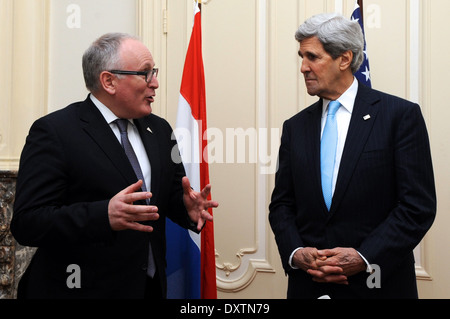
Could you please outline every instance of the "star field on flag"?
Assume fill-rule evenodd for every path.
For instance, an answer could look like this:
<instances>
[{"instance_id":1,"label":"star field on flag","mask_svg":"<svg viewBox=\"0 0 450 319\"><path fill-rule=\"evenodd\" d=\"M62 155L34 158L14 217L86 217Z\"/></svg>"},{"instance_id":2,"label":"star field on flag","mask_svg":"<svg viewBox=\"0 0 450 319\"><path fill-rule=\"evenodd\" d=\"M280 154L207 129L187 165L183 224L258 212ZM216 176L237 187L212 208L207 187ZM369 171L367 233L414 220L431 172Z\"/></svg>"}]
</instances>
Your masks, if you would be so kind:
<instances>
[{"instance_id":1,"label":"star field on flag","mask_svg":"<svg viewBox=\"0 0 450 319\"><path fill-rule=\"evenodd\" d=\"M359 70L355 73L355 77L362 83L369 87L372 87L371 80L369 61L367 50L367 43L365 39L365 35L364 26L363 22L361 9L357 2L355 8L352 14L351 19L354 21L358 21L362 30L364 37L364 54L365 58Z\"/></svg>"}]
</instances>

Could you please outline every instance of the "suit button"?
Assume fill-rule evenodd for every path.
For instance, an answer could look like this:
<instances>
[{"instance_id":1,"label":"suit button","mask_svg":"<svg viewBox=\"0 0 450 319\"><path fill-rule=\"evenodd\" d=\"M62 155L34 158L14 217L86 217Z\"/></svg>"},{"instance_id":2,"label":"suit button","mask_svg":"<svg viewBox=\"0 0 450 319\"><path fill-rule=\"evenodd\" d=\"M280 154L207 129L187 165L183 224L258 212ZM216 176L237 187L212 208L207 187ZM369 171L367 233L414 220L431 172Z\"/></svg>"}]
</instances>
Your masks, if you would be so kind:
<instances>
[{"instance_id":1,"label":"suit button","mask_svg":"<svg viewBox=\"0 0 450 319\"><path fill-rule=\"evenodd\" d=\"M146 271L147 271L147 267L148 269L147 264L143 264L141 267L141 270Z\"/></svg>"}]
</instances>

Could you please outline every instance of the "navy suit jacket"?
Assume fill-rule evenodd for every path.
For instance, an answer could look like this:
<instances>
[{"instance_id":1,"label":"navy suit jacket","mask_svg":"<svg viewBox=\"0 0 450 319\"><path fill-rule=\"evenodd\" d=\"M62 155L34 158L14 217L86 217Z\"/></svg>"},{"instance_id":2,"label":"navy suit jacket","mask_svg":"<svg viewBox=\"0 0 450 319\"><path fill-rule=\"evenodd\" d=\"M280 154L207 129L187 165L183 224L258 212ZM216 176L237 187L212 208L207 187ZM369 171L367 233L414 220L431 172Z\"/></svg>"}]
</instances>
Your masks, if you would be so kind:
<instances>
[{"instance_id":1,"label":"navy suit jacket","mask_svg":"<svg viewBox=\"0 0 450 319\"><path fill-rule=\"evenodd\" d=\"M172 137L172 129L165 120L152 114L144 118L135 121L151 163L151 204L159 207L159 221L149 222L154 228L154 232L149 234L130 230L115 232L111 230L108 215L108 204L110 199L119 192L138 180L118 140L99 111L89 97L84 102L76 103L37 120L31 128L22 153L18 175L13 219L11 225L11 231L18 242L23 245L39 247L20 283L19 296L33 298L143 298L145 289L148 248L151 242L164 296L166 292L165 265L165 216L169 217L184 227L192 227L183 203L181 179L186 174L180 160L173 162L171 155L178 155L176 142ZM66 282L70 274L66 268L72 264L79 265L81 272L81 288L69 289Z\"/></svg>"},{"instance_id":2,"label":"navy suit jacket","mask_svg":"<svg viewBox=\"0 0 450 319\"><path fill-rule=\"evenodd\" d=\"M331 207L328 213L322 194L320 172L320 140L322 105L322 99L296 115L284 123L279 156L279 164L270 206L269 218L279 250L283 266L289 277L288 298L315 298L327 294L334 298L417 298L413 250L419 243L434 221L436 210L436 198L433 172L428 135L419 105L369 88L360 83L343 153ZM297 247L315 247L319 249L349 247L356 249L372 264L379 265L381 272L381 288L369 289L366 283L369 273L361 273L352 277L348 286L312 283L311 277L301 270L293 270L288 263L289 257Z\"/></svg>"}]
</instances>

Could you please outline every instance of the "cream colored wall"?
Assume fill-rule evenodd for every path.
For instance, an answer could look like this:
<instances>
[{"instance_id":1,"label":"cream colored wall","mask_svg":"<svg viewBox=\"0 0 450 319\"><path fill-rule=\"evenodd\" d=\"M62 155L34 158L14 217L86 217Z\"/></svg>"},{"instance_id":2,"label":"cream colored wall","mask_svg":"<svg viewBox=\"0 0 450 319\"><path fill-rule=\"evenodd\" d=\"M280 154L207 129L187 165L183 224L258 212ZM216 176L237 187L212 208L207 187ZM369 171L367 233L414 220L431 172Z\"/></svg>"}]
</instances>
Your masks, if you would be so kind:
<instances>
[{"instance_id":1,"label":"cream colored wall","mask_svg":"<svg viewBox=\"0 0 450 319\"><path fill-rule=\"evenodd\" d=\"M237 153L227 161L230 149L221 156L217 147L211 156L210 172L214 198L222 204L215 211L215 229L217 276L219 298L284 298L286 293L286 278L281 268L278 253L267 219L269 201L275 178L270 165L275 160L283 121L316 100L306 94L299 69L298 47L293 33L305 19L316 13L339 11L350 17L354 0L203 0L203 49L206 77L208 120L210 145L218 147L221 142L238 148L238 139L235 135L241 127L247 135L244 163L239 163ZM175 126L179 89L184 59L192 25L192 0L0 0L0 64L0 95L4 101L0 105L0 169L16 169L22 146L31 122L40 116L86 97L81 71L81 54L89 44L102 33L116 31L140 34L151 50L160 71L160 87L154 112L165 117ZM365 19L368 47L374 88L419 102L422 106L430 134L438 195L438 211L437 220L421 245L416 250L419 290L421 298L450 298L450 281L446 265L450 262L447 251L450 202L448 192L450 181L448 137L450 130L445 120L450 114L444 98L450 66L446 54L449 44L450 31L446 26L446 13L450 8L448 0L365 0ZM256 151L270 156L268 166L258 154L256 163L252 162L249 140L256 140ZM77 29L76 11L81 8L81 26Z\"/></svg>"},{"instance_id":2,"label":"cream colored wall","mask_svg":"<svg viewBox=\"0 0 450 319\"><path fill-rule=\"evenodd\" d=\"M450 222L450 195L449 191L450 177L450 149L449 145L450 127L447 122L450 115L447 100L448 80L446 75L450 70L450 63L446 53L450 48L450 31L447 26L445 12L450 8L450 2L443 0L427 0L422 5L422 32L423 44L421 48L422 57L421 62L422 77L420 85L421 91L421 101L424 106L431 142L435 172L438 201L438 211L437 218L425 242L426 266L433 280L419 282L421 296L425 298L450 298L450 276L448 271L450 262L450 257L447 253L450 240L449 230Z\"/></svg>"},{"instance_id":3,"label":"cream colored wall","mask_svg":"<svg viewBox=\"0 0 450 319\"><path fill-rule=\"evenodd\" d=\"M48 99L48 112L56 110L76 101L84 100L88 93L84 85L81 63L83 53L92 42L104 33L111 32L123 32L137 35L136 10L136 1L110 0L97 0L93 1L85 0L50 0L49 35L49 63L48 70L49 76Z\"/></svg>"}]
</instances>

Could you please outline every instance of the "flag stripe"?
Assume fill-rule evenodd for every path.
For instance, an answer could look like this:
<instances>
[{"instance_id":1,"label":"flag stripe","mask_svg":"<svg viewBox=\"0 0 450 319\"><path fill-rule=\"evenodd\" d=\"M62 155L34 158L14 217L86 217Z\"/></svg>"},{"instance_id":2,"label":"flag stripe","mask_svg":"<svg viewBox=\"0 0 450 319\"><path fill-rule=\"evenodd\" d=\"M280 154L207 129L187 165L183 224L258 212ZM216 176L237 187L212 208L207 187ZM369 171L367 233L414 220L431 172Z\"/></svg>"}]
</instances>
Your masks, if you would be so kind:
<instances>
[{"instance_id":1,"label":"flag stripe","mask_svg":"<svg viewBox=\"0 0 450 319\"><path fill-rule=\"evenodd\" d=\"M179 98L177 121L176 128L174 132L177 140L184 167L192 188L198 191L201 189L200 176L200 162L199 158L200 154L198 121L193 118L190 105L187 102L181 94ZM189 231L190 238L195 243L199 250L201 250L200 235Z\"/></svg>"},{"instance_id":2,"label":"flag stripe","mask_svg":"<svg viewBox=\"0 0 450 319\"><path fill-rule=\"evenodd\" d=\"M206 108L205 85L202 51L201 16L198 6L195 13L194 25L186 57L181 86L180 91L182 95L191 107L191 111L193 116L196 120L200 120L206 118Z\"/></svg>"},{"instance_id":3,"label":"flag stripe","mask_svg":"<svg viewBox=\"0 0 450 319\"><path fill-rule=\"evenodd\" d=\"M199 248L190 237L189 232L173 222L169 219L166 220L166 232L168 237L167 244L167 266L166 270L167 280L167 299L200 299L200 283L201 279L200 272L201 267L200 262L200 252Z\"/></svg>"}]
</instances>

